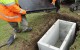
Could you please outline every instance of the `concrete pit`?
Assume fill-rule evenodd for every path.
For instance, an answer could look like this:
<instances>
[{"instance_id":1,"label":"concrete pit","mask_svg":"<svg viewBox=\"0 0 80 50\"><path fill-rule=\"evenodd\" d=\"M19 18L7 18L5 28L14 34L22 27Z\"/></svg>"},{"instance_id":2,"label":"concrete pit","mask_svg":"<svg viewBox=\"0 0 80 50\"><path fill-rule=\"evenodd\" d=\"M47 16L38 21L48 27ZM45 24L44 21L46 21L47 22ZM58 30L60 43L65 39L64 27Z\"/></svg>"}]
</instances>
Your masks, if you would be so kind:
<instances>
[{"instance_id":1,"label":"concrete pit","mask_svg":"<svg viewBox=\"0 0 80 50\"><path fill-rule=\"evenodd\" d=\"M67 50L68 49L68 45L72 43L73 42L74 34L75 36L76 23L71 22L62 20L57 20L52 26L44 35L38 42L38 44L39 50Z\"/></svg>"}]
</instances>

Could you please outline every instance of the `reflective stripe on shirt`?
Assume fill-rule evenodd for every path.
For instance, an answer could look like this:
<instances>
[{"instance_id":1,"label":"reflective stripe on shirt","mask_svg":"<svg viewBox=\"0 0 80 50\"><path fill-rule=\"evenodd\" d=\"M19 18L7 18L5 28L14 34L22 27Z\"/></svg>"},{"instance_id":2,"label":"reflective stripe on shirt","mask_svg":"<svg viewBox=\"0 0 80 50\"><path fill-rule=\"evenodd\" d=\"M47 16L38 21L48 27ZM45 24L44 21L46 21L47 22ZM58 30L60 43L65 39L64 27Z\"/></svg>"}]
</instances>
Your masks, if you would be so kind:
<instances>
[{"instance_id":1,"label":"reflective stripe on shirt","mask_svg":"<svg viewBox=\"0 0 80 50\"><path fill-rule=\"evenodd\" d=\"M7 16L2 13L0 13L0 15L1 15L6 18L11 19L18 18L20 16L12 16L14 17Z\"/></svg>"},{"instance_id":2,"label":"reflective stripe on shirt","mask_svg":"<svg viewBox=\"0 0 80 50\"><path fill-rule=\"evenodd\" d=\"M11 2L13 3L5 4L6 6L10 6L14 4L15 4L15 2Z\"/></svg>"}]
</instances>

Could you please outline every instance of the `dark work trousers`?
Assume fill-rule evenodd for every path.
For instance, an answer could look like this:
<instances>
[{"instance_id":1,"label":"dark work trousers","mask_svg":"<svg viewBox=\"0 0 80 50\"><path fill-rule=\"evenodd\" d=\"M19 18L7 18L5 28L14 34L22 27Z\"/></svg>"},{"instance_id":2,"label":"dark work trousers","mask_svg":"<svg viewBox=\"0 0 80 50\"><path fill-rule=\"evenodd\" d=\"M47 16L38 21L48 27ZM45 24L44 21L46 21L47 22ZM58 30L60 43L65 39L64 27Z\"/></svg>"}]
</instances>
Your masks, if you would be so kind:
<instances>
[{"instance_id":1,"label":"dark work trousers","mask_svg":"<svg viewBox=\"0 0 80 50\"><path fill-rule=\"evenodd\" d=\"M23 31L27 29L28 29L28 23L25 15L22 15L22 22L21 20L20 25L22 29L22 31ZM15 29L13 30L17 30L15 31L19 30L19 27L18 22L9 22L9 24Z\"/></svg>"},{"instance_id":2,"label":"dark work trousers","mask_svg":"<svg viewBox=\"0 0 80 50\"><path fill-rule=\"evenodd\" d=\"M56 12L58 12L60 8L60 0L56 0L55 4L56 10Z\"/></svg>"}]
</instances>

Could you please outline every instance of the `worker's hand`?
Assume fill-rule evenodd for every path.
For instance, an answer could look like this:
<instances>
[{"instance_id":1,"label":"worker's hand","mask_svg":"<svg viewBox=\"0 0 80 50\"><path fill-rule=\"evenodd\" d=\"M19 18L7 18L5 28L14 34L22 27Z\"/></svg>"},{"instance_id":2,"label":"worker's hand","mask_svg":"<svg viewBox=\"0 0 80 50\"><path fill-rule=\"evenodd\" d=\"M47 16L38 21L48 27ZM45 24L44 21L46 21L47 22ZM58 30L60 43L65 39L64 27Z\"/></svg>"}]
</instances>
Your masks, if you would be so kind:
<instances>
[{"instance_id":1,"label":"worker's hand","mask_svg":"<svg viewBox=\"0 0 80 50\"><path fill-rule=\"evenodd\" d=\"M21 9L20 12L22 14L26 14L26 10Z\"/></svg>"},{"instance_id":2,"label":"worker's hand","mask_svg":"<svg viewBox=\"0 0 80 50\"><path fill-rule=\"evenodd\" d=\"M52 2L51 4L55 6L55 3Z\"/></svg>"}]
</instances>

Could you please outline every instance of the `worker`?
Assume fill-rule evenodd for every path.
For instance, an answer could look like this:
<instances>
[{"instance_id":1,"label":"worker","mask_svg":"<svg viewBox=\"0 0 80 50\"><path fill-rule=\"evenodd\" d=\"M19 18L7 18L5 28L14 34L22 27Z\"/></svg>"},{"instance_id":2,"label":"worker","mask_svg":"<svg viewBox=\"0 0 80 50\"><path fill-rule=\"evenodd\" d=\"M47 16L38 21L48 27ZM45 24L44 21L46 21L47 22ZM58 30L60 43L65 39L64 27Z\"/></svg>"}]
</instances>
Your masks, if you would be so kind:
<instances>
[{"instance_id":1,"label":"worker","mask_svg":"<svg viewBox=\"0 0 80 50\"><path fill-rule=\"evenodd\" d=\"M56 8L56 12L59 13L60 5L60 1L62 0L52 0L53 7L54 5Z\"/></svg>"},{"instance_id":2,"label":"worker","mask_svg":"<svg viewBox=\"0 0 80 50\"><path fill-rule=\"evenodd\" d=\"M23 32L31 31L33 29L29 27L28 26L28 22L27 22L25 14L26 14L26 11L22 9L16 4L15 0L6 0L8 1L4 0L0 0L0 19L7 21L14 29L14 30L16 33L20 33L22 29L22 31ZM21 30L19 27L18 23L20 23L22 27L22 28Z\"/></svg>"}]
</instances>

